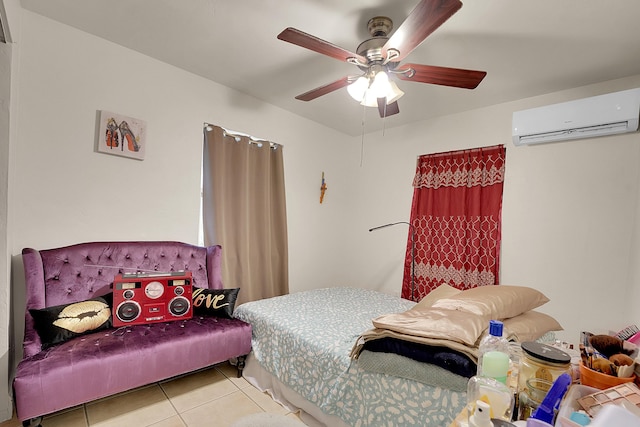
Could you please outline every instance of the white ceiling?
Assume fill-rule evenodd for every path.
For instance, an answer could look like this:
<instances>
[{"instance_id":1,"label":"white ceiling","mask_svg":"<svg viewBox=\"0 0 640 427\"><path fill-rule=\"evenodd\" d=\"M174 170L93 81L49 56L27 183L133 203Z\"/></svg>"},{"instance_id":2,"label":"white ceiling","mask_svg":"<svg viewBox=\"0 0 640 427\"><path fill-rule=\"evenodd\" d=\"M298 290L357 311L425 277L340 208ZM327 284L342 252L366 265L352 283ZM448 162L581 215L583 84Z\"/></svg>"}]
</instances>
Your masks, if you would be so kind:
<instances>
[{"instance_id":1,"label":"white ceiling","mask_svg":"<svg viewBox=\"0 0 640 427\"><path fill-rule=\"evenodd\" d=\"M345 76L360 74L354 66L279 40L275 37L286 27L293 27L352 51L367 37L366 23L372 16L389 16L397 29L419 0L20 0L24 8L189 71L350 135L357 135L366 132L400 125L414 121L623 77L640 73L640 0L463 0L464 6L402 61L487 71L487 76L475 90L462 89L403 81L397 83L407 94L399 101L400 113L382 120L374 108L364 108L351 99L344 88L309 102L294 100L297 95Z\"/></svg>"}]
</instances>

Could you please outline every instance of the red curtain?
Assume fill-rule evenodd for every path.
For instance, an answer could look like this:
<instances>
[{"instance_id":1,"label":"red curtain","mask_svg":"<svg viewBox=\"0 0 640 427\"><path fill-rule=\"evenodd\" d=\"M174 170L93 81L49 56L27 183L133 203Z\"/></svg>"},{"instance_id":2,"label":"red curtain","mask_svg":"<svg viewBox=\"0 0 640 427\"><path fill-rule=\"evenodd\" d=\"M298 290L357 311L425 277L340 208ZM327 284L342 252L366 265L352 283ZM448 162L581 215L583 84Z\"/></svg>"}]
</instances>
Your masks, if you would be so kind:
<instances>
[{"instance_id":1,"label":"red curtain","mask_svg":"<svg viewBox=\"0 0 640 427\"><path fill-rule=\"evenodd\" d=\"M501 211L506 149L503 145L489 147L419 156L413 185L414 189L411 216L411 225L407 244L402 291L402 297L418 301L432 290L444 283L459 289L498 284L499 258L501 235ZM412 293L412 230L415 235L415 275L414 288Z\"/></svg>"}]
</instances>

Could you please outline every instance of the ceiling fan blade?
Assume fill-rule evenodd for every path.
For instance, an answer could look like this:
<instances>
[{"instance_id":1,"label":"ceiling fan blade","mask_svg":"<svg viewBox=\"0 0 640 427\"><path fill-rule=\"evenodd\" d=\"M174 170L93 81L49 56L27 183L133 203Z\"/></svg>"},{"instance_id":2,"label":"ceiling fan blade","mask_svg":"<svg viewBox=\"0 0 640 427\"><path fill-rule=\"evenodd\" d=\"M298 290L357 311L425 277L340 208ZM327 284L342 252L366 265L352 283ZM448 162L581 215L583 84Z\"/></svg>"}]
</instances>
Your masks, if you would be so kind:
<instances>
[{"instance_id":1,"label":"ceiling fan blade","mask_svg":"<svg viewBox=\"0 0 640 427\"><path fill-rule=\"evenodd\" d=\"M304 101L309 101L344 87L350 83L348 77L344 77L340 79L328 84L311 90L295 97L296 99Z\"/></svg>"},{"instance_id":2,"label":"ceiling fan blade","mask_svg":"<svg viewBox=\"0 0 640 427\"><path fill-rule=\"evenodd\" d=\"M366 59L357 54L330 43L324 40L291 27L289 27L282 31L277 37L279 39L311 50L338 60L345 61L349 58L355 58L364 63L366 63Z\"/></svg>"},{"instance_id":3,"label":"ceiling fan blade","mask_svg":"<svg viewBox=\"0 0 640 427\"><path fill-rule=\"evenodd\" d=\"M399 52L399 57L392 59L399 62L407 56L433 32L459 10L462 6L461 0L421 0L405 20L392 35L390 39L386 42L383 48L383 52L386 56L386 51L393 48Z\"/></svg>"},{"instance_id":4,"label":"ceiling fan blade","mask_svg":"<svg viewBox=\"0 0 640 427\"><path fill-rule=\"evenodd\" d=\"M399 107L397 101L395 101L389 104L386 103L386 98L377 98L378 106L378 110L381 118L387 117L399 113Z\"/></svg>"},{"instance_id":5,"label":"ceiling fan blade","mask_svg":"<svg viewBox=\"0 0 640 427\"><path fill-rule=\"evenodd\" d=\"M400 73L395 75L400 79L409 81L470 89L476 88L486 75L487 73L483 71L470 70L455 68L444 67L416 64L404 64L395 71L400 71L412 69L416 72L412 75L409 73Z\"/></svg>"}]
</instances>

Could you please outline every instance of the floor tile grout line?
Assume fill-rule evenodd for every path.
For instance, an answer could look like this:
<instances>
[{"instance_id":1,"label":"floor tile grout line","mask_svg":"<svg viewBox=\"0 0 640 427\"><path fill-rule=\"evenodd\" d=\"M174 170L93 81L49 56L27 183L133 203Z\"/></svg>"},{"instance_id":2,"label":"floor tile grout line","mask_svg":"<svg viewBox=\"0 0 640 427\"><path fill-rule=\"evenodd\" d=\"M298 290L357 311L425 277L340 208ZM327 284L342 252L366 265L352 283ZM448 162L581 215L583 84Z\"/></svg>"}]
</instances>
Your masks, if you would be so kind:
<instances>
[{"instance_id":1,"label":"floor tile grout line","mask_svg":"<svg viewBox=\"0 0 640 427\"><path fill-rule=\"evenodd\" d=\"M222 397L222 396L212 400L196 406L192 408L187 409L181 412L176 407L171 400L163 386L162 383L159 383L160 388L168 401L174 409L178 417L184 426L189 426L183 416L184 413L209 403ZM225 377L225 381L228 381L229 379ZM221 373L223 376L225 375Z\"/></svg>"},{"instance_id":2,"label":"floor tile grout line","mask_svg":"<svg viewBox=\"0 0 640 427\"><path fill-rule=\"evenodd\" d=\"M178 409L175 406L168 395L166 391L161 383L158 383L160 389L165 398L169 403L175 411L177 413L179 413Z\"/></svg>"},{"instance_id":3,"label":"floor tile grout line","mask_svg":"<svg viewBox=\"0 0 640 427\"><path fill-rule=\"evenodd\" d=\"M279 402L274 399L272 395L268 392L264 392L252 386L247 389L255 389L260 393L264 395L271 401L276 404L281 408L286 411L285 414L286 415L293 413L293 412ZM253 402L264 412L270 412L251 396L242 389L241 390L245 396Z\"/></svg>"},{"instance_id":4,"label":"floor tile grout line","mask_svg":"<svg viewBox=\"0 0 640 427\"><path fill-rule=\"evenodd\" d=\"M240 391L249 399L253 402L264 412L266 412L266 409L262 407L259 403L243 390Z\"/></svg>"},{"instance_id":5,"label":"floor tile grout line","mask_svg":"<svg viewBox=\"0 0 640 427\"><path fill-rule=\"evenodd\" d=\"M163 386L163 384L167 384L173 380L163 381L157 383L165 397L167 399L178 415L180 415L188 411L190 411L201 406L230 395L239 391L243 390L237 385L228 377L222 372L214 366L213 367L216 371L222 375L224 381L228 381L232 385L235 387L235 390L228 393L223 394L215 398L208 401L187 409L181 412L177 409L171 400ZM185 374L185 377L191 375L189 374ZM203 372L207 369L203 369L202 372ZM174 379L181 378L179 377Z\"/></svg>"}]
</instances>

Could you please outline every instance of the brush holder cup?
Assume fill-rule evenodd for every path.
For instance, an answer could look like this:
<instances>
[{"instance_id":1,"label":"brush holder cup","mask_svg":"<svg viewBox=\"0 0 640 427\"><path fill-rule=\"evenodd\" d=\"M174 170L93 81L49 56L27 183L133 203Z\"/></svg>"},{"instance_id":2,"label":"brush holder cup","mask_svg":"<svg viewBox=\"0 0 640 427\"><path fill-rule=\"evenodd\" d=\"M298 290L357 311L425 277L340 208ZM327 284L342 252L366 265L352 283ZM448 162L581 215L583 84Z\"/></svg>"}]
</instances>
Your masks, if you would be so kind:
<instances>
[{"instance_id":1,"label":"brush holder cup","mask_svg":"<svg viewBox=\"0 0 640 427\"><path fill-rule=\"evenodd\" d=\"M636 381L636 376L635 374L627 378L621 378L592 370L581 363L580 366L580 380L581 384L602 390L616 386L625 383Z\"/></svg>"}]
</instances>

